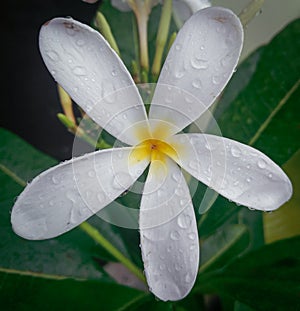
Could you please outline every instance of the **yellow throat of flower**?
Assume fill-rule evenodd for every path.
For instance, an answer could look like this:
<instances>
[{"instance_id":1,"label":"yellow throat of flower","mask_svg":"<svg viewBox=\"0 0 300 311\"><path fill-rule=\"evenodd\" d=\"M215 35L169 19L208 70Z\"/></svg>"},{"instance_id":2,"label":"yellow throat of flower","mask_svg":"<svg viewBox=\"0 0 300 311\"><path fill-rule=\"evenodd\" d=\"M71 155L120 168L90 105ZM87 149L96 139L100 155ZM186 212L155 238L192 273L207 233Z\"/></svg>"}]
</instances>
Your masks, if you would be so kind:
<instances>
[{"instance_id":1,"label":"yellow throat of flower","mask_svg":"<svg viewBox=\"0 0 300 311\"><path fill-rule=\"evenodd\" d=\"M161 140L157 139L154 139L150 138L152 139L147 139L135 147L130 156L130 161L133 163L141 161L147 158L152 162L153 161L160 161L165 162L166 155L175 160L177 159L177 153L173 147L169 144Z\"/></svg>"}]
</instances>

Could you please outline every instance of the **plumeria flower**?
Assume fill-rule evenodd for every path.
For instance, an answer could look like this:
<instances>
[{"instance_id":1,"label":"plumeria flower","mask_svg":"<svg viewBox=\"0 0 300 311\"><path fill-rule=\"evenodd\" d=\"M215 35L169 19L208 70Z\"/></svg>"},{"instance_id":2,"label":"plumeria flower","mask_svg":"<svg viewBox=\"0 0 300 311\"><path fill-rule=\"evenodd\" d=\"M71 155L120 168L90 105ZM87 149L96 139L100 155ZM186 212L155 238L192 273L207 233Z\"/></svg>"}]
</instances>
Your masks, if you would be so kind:
<instances>
[{"instance_id":1,"label":"plumeria flower","mask_svg":"<svg viewBox=\"0 0 300 311\"><path fill-rule=\"evenodd\" d=\"M60 164L40 174L28 185L18 198L12 211L11 219L14 231L24 238L36 240L53 238L75 227L109 204L127 189L149 168L141 199L139 221L142 257L149 289L161 300L179 300L186 296L192 288L198 272L199 246L196 221L190 192L180 167L225 197L239 204L259 210L268 211L276 209L290 198L292 191L291 183L283 171L263 153L251 147L229 139L212 135L196 133L183 134L182 130L206 111L228 82L236 67L243 43L243 30L239 19L230 11L223 8L213 7L196 12L182 27L167 57L156 86L148 116L137 88L122 61L98 32L72 19L56 18L45 24L40 31L40 50L45 63L54 78L89 115L92 119L121 142L123 146L93 152Z\"/></svg>"}]
</instances>

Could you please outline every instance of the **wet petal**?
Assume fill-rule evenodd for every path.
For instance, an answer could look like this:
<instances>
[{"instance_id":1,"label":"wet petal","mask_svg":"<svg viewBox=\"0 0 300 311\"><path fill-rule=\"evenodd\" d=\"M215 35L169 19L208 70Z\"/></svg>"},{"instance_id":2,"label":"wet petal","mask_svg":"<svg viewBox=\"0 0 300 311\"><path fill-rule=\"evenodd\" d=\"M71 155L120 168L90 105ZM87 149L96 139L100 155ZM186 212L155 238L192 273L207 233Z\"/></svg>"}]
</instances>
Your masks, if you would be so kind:
<instances>
[{"instance_id":1,"label":"wet petal","mask_svg":"<svg viewBox=\"0 0 300 311\"><path fill-rule=\"evenodd\" d=\"M128 158L133 148L121 148L117 149L103 150L88 154L81 157L70 160L51 168L37 176L25 189L18 198L12 210L11 221L15 232L19 235L28 239L37 240L51 238L59 235L75 227L107 205L132 185L137 178L141 175L148 163L147 158L139 162L129 164Z\"/></svg>"},{"instance_id":2,"label":"wet petal","mask_svg":"<svg viewBox=\"0 0 300 311\"><path fill-rule=\"evenodd\" d=\"M145 120L146 116L143 103L136 87L128 71L121 60L99 33L90 27L72 19L60 18L55 18L47 23L41 28L39 41L41 54L46 65L53 77L65 90L72 98L94 121L107 130L114 136L131 145L136 144L138 140L132 131L126 129L132 128L132 124Z\"/></svg>"},{"instance_id":3,"label":"wet petal","mask_svg":"<svg viewBox=\"0 0 300 311\"><path fill-rule=\"evenodd\" d=\"M213 7L198 11L186 22L179 32L165 62L160 76L158 82L150 109L150 119L161 119L175 125L174 129L181 130L197 118L210 106L226 85L233 73L238 61L242 46L243 40L243 28L237 16L227 9L217 7ZM171 86L171 90L174 94L170 100L168 92L167 85Z\"/></svg>"},{"instance_id":4,"label":"wet petal","mask_svg":"<svg viewBox=\"0 0 300 311\"><path fill-rule=\"evenodd\" d=\"M196 222L194 211L188 187L178 165L170 159L166 159L165 163L158 161L152 162L146 182L140 208L140 230L142 254L147 281L150 289L160 300L179 300L186 296L192 288L197 275L199 259L199 246Z\"/></svg>"},{"instance_id":5,"label":"wet petal","mask_svg":"<svg viewBox=\"0 0 300 311\"><path fill-rule=\"evenodd\" d=\"M265 211L270 211L276 209L289 200L292 194L292 186L290 181L282 169L264 154L256 149L251 147L229 139L212 135L200 134L180 134L170 138L169 143L176 149L179 159L178 161L183 168L196 178L218 192L225 197L239 204L252 208Z\"/></svg>"}]
</instances>

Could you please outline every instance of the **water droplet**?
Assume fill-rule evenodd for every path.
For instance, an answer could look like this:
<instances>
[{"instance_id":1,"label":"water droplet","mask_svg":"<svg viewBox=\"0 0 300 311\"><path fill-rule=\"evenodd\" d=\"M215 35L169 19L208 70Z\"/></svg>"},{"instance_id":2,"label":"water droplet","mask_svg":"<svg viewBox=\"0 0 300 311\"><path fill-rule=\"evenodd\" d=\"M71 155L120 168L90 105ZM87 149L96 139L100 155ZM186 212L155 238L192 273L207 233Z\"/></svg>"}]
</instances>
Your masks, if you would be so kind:
<instances>
[{"instance_id":1,"label":"water droplet","mask_svg":"<svg viewBox=\"0 0 300 311\"><path fill-rule=\"evenodd\" d=\"M60 184L61 180L61 176L59 175L53 175L52 178L51 177L53 183L57 185Z\"/></svg>"},{"instance_id":2,"label":"water droplet","mask_svg":"<svg viewBox=\"0 0 300 311\"><path fill-rule=\"evenodd\" d=\"M221 80L220 76L216 75L215 74L212 78L212 80L213 84L217 85L220 84Z\"/></svg>"},{"instance_id":3,"label":"water droplet","mask_svg":"<svg viewBox=\"0 0 300 311\"><path fill-rule=\"evenodd\" d=\"M179 187L175 189L175 194L178 196L183 196L184 194L184 192L182 188Z\"/></svg>"},{"instance_id":4,"label":"water droplet","mask_svg":"<svg viewBox=\"0 0 300 311\"><path fill-rule=\"evenodd\" d=\"M88 172L88 176L92 178L94 178L96 174L95 171L92 170Z\"/></svg>"},{"instance_id":5,"label":"water droplet","mask_svg":"<svg viewBox=\"0 0 300 311\"><path fill-rule=\"evenodd\" d=\"M269 173L268 176L271 180L273 176L272 173Z\"/></svg>"},{"instance_id":6,"label":"water droplet","mask_svg":"<svg viewBox=\"0 0 300 311\"><path fill-rule=\"evenodd\" d=\"M178 271L182 270L183 267L181 266L183 265L175 264L175 270Z\"/></svg>"},{"instance_id":7,"label":"water droplet","mask_svg":"<svg viewBox=\"0 0 300 311\"><path fill-rule=\"evenodd\" d=\"M263 159L259 159L257 163L257 166L262 169L266 168L267 164L265 160Z\"/></svg>"},{"instance_id":8,"label":"water droplet","mask_svg":"<svg viewBox=\"0 0 300 311\"><path fill-rule=\"evenodd\" d=\"M82 76L86 75L86 71L84 67L78 66L76 68L75 66L72 70L74 74L78 76Z\"/></svg>"},{"instance_id":9,"label":"water droplet","mask_svg":"<svg viewBox=\"0 0 300 311\"><path fill-rule=\"evenodd\" d=\"M173 240L179 240L180 236L179 232L175 230L173 230L170 235L170 238Z\"/></svg>"},{"instance_id":10,"label":"water droplet","mask_svg":"<svg viewBox=\"0 0 300 311\"><path fill-rule=\"evenodd\" d=\"M240 157L242 152L241 151L239 148L240 147L234 146L232 146L231 149L231 153L233 157Z\"/></svg>"},{"instance_id":11,"label":"water droplet","mask_svg":"<svg viewBox=\"0 0 300 311\"><path fill-rule=\"evenodd\" d=\"M172 175L172 179L177 182L181 181L180 180L180 174L176 172L177 173L173 173Z\"/></svg>"},{"instance_id":12,"label":"water droplet","mask_svg":"<svg viewBox=\"0 0 300 311\"><path fill-rule=\"evenodd\" d=\"M201 45L200 48L202 51L205 49L204 45Z\"/></svg>"},{"instance_id":13,"label":"water droplet","mask_svg":"<svg viewBox=\"0 0 300 311\"><path fill-rule=\"evenodd\" d=\"M165 264L160 264L159 267L160 270L165 270L166 267Z\"/></svg>"},{"instance_id":14,"label":"water droplet","mask_svg":"<svg viewBox=\"0 0 300 311\"><path fill-rule=\"evenodd\" d=\"M185 70L177 70L174 75L175 77L175 78L179 79L183 77L185 73Z\"/></svg>"},{"instance_id":15,"label":"water droplet","mask_svg":"<svg viewBox=\"0 0 300 311\"><path fill-rule=\"evenodd\" d=\"M238 186L239 185L239 181L237 179L233 184L234 186Z\"/></svg>"},{"instance_id":16,"label":"water droplet","mask_svg":"<svg viewBox=\"0 0 300 311\"><path fill-rule=\"evenodd\" d=\"M251 177L247 177L246 179L247 183L249 183L253 180L252 179Z\"/></svg>"},{"instance_id":17,"label":"water droplet","mask_svg":"<svg viewBox=\"0 0 300 311\"><path fill-rule=\"evenodd\" d=\"M104 193L101 192L97 194L97 198L100 203L101 203L105 200L105 196Z\"/></svg>"},{"instance_id":18,"label":"water droplet","mask_svg":"<svg viewBox=\"0 0 300 311\"><path fill-rule=\"evenodd\" d=\"M58 61L60 58L58 54L54 51L49 51L48 53L47 51L47 55L51 60L55 61Z\"/></svg>"},{"instance_id":19,"label":"water droplet","mask_svg":"<svg viewBox=\"0 0 300 311\"><path fill-rule=\"evenodd\" d=\"M248 169L252 168L251 167L251 165L249 164L245 167Z\"/></svg>"},{"instance_id":20,"label":"water droplet","mask_svg":"<svg viewBox=\"0 0 300 311\"><path fill-rule=\"evenodd\" d=\"M190 233L189 232L188 237L190 240L195 240L196 236L196 234L194 233Z\"/></svg>"},{"instance_id":21,"label":"water droplet","mask_svg":"<svg viewBox=\"0 0 300 311\"><path fill-rule=\"evenodd\" d=\"M200 166L198 161L195 160L191 160L188 165L192 170L198 171Z\"/></svg>"},{"instance_id":22,"label":"water droplet","mask_svg":"<svg viewBox=\"0 0 300 311\"><path fill-rule=\"evenodd\" d=\"M190 283L192 280L192 278L190 274L188 273L185 277L185 281L186 283Z\"/></svg>"},{"instance_id":23,"label":"water droplet","mask_svg":"<svg viewBox=\"0 0 300 311\"><path fill-rule=\"evenodd\" d=\"M197 69L201 69L204 70L208 68L209 66L209 64L207 60L203 59L202 59L195 57L196 58L191 58L191 61L190 61L193 68Z\"/></svg>"},{"instance_id":24,"label":"water droplet","mask_svg":"<svg viewBox=\"0 0 300 311\"><path fill-rule=\"evenodd\" d=\"M184 229L189 228L192 222L192 221L191 217L187 214L182 213L178 216L177 221L177 222L179 226L180 227Z\"/></svg>"},{"instance_id":25,"label":"water droplet","mask_svg":"<svg viewBox=\"0 0 300 311\"><path fill-rule=\"evenodd\" d=\"M66 196L71 202L76 203L76 193L73 191L69 190L68 192L67 190Z\"/></svg>"},{"instance_id":26,"label":"water droplet","mask_svg":"<svg viewBox=\"0 0 300 311\"><path fill-rule=\"evenodd\" d=\"M82 39L78 39L76 42L77 45L79 46L83 46L85 43L86 42Z\"/></svg>"},{"instance_id":27,"label":"water droplet","mask_svg":"<svg viewBox=\"0 0 300 311\"><path fill-rule=\"evenodd\" d=\"M67 24L67 22L65 25L66 29L66 33L70 36L74 36L75 34L75 30L73 24L69 23L71 24Z\"/></svg>"},{"instance_id":28,"label":"water droplet","mask_svg":"<svg viewBox=\"0 0 300 311\"><path fill-rule=\"evenodd\" d=\"M54 206L54 201L50 200L49 203L50 206Z\"/></svg>"},{"instance_id":29,"label":"water droplet","mask_svg":"<svg viewBox=\"0 0 300 311\"><path fill-rule=\"evenodd\" d=\"M196 244L191 244L189 248L191 250L197 249L196 248Z\"/></svg>"},{"instance_id":30,"label":"water droplet","mask_svg":"<svg viewBox=\"0 0 300 311\"><path fill-rule=\"evenodd\" d=\"M182 47L181 44L176 44L175 48L177 51L181 50Z\"/></svg>"},{"instance_id":31,"label":"water droplet","mask_svg":"<svg viewBox=\"0 0 300 311\"><path fill-rule=\"evenodd\" d=\"M72 208L70 213L70 217L69 222L71 224L77 224L79 221L80 217L77 216L79 216L75 208Z\"/></svg>"},{"instance_id":32,"label":"water droplet","mask_svg":"<svg viewBox=\"0 0 300 311\"><path fill-rule=\"evenodd\" d=\"M113 75L111 76L117 76L117 71L116 70L112 70L111 74Z\"/></svg>"},{"instance_id":33,"label":"water droplet","mask_svg":"<svg viewBox=\"0 0 300 311\"><path fill-rule=\"evenodd\" d=\"M56 71L55 70L51 70L51 73L54 77L56 75Z\"/></svg>"},{"instance_id":34,"label":"water droplet","mask_svg":"<svg viewBox=\"0 0 300 311\"><path fill-rule=\"evenodd\" d=\"M167 248L167 252L171 253L170 252L174 249L173 248L170 244Z\"/></svg>"},{"instance_id":35,"label":"water droplet","mask_svg":"<svg viewBox=\"0 0 300 311\"><path fill-rule=\"evenodd\" d=\"M202 83L200 79L195 79L192 83L192 85L193 87L198 89L202 88Z\"/></svg>"},{"instance_id":36,"label":"water droplet","mask_svg":"<svg viewBox=\"0 0 300 311\"><path fill-rule=\"evenodd\" d=\"M131 176L127 173L123 172L119 173L117 173L114 178L113 182L113 186L114 188L119 190L123 189L126 190L131 184L132 180Z\"/></svg>"}]
</instances>

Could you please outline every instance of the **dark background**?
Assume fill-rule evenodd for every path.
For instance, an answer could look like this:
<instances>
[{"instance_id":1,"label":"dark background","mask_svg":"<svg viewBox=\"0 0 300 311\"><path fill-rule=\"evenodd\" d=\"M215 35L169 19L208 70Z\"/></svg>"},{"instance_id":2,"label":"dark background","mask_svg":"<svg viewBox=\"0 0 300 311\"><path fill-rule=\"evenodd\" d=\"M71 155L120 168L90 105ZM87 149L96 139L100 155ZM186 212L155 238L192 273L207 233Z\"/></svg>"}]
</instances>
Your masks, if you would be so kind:
<instances>
[{"instance_id":1,"label":"dark background","mask_svg":"<svg viewBox=\"0 0 300 311\"><path fill-rule=\"evenodd\" d=\"M7 8L2 8L1 27L1 67L2 71L0 125L16 134L40 150L60 160L70 159L72 155L72 145L74 136L59 122L56 116L61 110L56 89L56 85L50 74L43 63L38 47L38 37L40 26L51 18L69 16L84 23L90 24L99 4L89 4L79 0L18 0L5 3Z\"/></svg>"}]
</instances>

